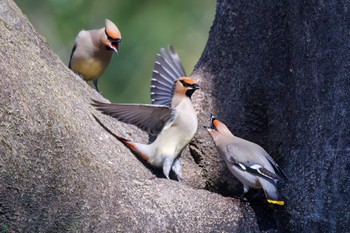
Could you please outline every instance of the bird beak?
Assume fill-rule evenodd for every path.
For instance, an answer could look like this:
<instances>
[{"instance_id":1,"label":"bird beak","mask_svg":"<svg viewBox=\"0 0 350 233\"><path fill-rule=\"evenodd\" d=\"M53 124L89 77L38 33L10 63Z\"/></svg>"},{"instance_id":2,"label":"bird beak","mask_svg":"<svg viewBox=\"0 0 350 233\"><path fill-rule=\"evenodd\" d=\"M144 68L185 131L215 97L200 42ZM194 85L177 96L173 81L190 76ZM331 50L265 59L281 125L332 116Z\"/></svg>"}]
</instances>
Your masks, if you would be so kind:
<instances>
[{"instance_id":1,"label":"bird beak","mask_svg":"<svg viewBox=\"0 0 350 233\"><path fill-rule=\"evenodd\" d=\"M113 45L113 41L110 46L109 46L112 50L118 54L118 45Z\"/></svg>"},{"instance_id":2,"label":"bird beak","mask_svg":"<svg viewBox=\"0 0 350 233\"><path fill-rule=\"evenodd\" d=\"M204 126L204 128L208 130L210 132L216 130L217 130L214 124L214 122L216 119L213 114L209 114L211 115L211 122L210 126Z\"/></svg>"},{"instance_id":3,"label":"bird beak","mask_svg":"<svg viewBox=\"0 0 350 233\"><path fill-rule=\"evenodd\" d=\"M118 40L110 40L109 42L109 46L112 50L118 54L118 47L120 42L121 44L121 39L116 39Z\"/></svg>"},{"instance_id":4,"label":"bird beak","mask_svg":"<svg viewBox=\"0 0 350 233\"><path fill-rule=\"evenodd\" d=\"M200 86L199 85L195 83L195 85L194 83L192 87L195 91L196 90L200 89Z\"/></svg>"}]
</instances>

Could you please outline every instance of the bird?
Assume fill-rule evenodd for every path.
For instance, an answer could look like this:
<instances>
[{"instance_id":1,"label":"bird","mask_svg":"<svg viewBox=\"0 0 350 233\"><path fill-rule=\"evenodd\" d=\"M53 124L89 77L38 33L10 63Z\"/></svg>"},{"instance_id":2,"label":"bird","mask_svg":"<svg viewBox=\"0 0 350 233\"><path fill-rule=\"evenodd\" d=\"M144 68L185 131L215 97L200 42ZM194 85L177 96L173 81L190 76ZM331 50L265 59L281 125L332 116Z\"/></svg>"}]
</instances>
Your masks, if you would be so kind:
<instances>
[{"instance_id":1,"label":"bird","mask_svg":"<svg viewBox=\"0 0 350 233\"><path fill-rule=\"evenodd\" d=\"M281 168L278 165L266 151L259 145L244 139L234 136L226 125L217 119L211 113L211 125L205 127L211 136L216 145L218 153L224 160L231 173L243 184L243 193L240 198L244 196L249 190L249 188L253 188L258 189L262 188L268 203L279 205L284 205L284 201L280 197L277 190L277 181L284 181L287 179Z\"/></svg>"},{"instance_id":2,"label":"bird","mask_svg":"<svg viewBox=\"0 0 350 233\"><path fill-rule=\"evenodd\" d=\"M76 37L74 45L71 53L68 67L74 72L80 75L85 81L89 81L93 80L93 83L97 91L100 92L98 88L98 79L102 74L110 62L113 52L118 53L119 44L121 43L121 34L119 30L115 24L111 21L109 19L105 19L105 27L99 29L93 30L81 30Z\"/></svg>"},{"instance_id":3,"label":"bird","mask_svg":"<svg viewBox=\"0 0 350 233\"><path fill-rule=\"evenodd\" d=\"M164 176L169 179L171 169L175 173L177 180L182 181L182 169L181 154L183 150L189 143L195 134L198 126L197 116L191 101L191 97L195 91L199 89L199 85L197 80L187 77L179 57L174 48L169 44L168 51L163 48L160 49L160 54L157 54L151 81L151 100L152 104L119 104L103 103L93 99L92 105L104 114L109 115L123 122L135 125L141 129L156 137L154 141L148 144L144 144L131 141L114 134L111 134L147 162L155 167L162 168Z\"/></svg>"}]
</instances>

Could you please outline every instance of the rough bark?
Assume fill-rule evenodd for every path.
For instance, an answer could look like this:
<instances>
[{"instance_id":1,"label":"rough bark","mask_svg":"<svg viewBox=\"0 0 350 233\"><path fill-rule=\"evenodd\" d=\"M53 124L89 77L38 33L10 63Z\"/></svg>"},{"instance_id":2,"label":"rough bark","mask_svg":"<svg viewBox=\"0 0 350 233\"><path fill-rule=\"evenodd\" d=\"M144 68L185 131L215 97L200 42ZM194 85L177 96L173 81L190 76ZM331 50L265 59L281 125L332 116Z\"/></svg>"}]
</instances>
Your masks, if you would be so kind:
<instances>
[{"instance_id":1,"label":"rough bark","mask_svg":"<svg viewBox=\"0 0 350 233\"><path fill-rule=\"evenodd\" d=\"M207 46L192 75L200 80L202 90L194 94L193 101L199 116L200 125L208 124L210 111L215 113L236 135L261 144L281 166L290 179L280 190L287 204L283 207L267 205L261 192L251 191L248 195L249 202L241 202L231 198L240 194L241 186L233 177L217 154L211 139L201 127L184 156L184 183L163 179L157 171L143 164L96 123L91 114L96 114L109 127L118 134L139 141L147 142L147 135L136 128L99 114L90 105L90 98L106 101L83 81L69 70L49 48L44 38L39 35L11 0L1 0L0 5L0 105L0 231L15 232L246 232L307 232L313 231L346 232L350 223L349 208L349 125L350 95L348 32L350 21L346 3L309 3L290 1L218 1L216 17L210 32Z\"/></svg>"},{"instance_id":2,"label":"rough bark","mask_svg":"<svg viewBox=\"0 0 350 233\"><path fill-rule=\"evenodd\" d=\"M349 232L350 218L350 192L349 183L350 160L349 156L350 148L350 84L349 33L350 23L349 2L345 1L310 2L300 1L237 1L223 0L218 2L216 17L210 33L207 46L195 70L195 74L202 76L206 93L201 92L200 117L202 122L209 121L209 111L214 112L237 135L262 145L280 165L290 179L280 190L287 203L284 207L271 209L270 206L252 203L260 231L273 232ZM214 152L204 150L200 153L206 160L205 164L217 164L206 170L208 189L227 195L235 191L237 186L222 162L213 156ZM201 148L203 136L198 134L195 141L196 148Z\"/></svg>"}]
</instances>

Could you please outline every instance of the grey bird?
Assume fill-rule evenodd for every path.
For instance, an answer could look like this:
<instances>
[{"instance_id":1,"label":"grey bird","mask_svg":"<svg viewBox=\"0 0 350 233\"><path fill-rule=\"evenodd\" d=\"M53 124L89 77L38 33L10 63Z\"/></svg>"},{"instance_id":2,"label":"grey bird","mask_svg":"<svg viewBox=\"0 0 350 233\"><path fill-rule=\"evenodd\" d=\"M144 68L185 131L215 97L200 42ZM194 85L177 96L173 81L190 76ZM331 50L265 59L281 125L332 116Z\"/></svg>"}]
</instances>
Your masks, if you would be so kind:
<instances>
[{"instance_id":1,"label":"grey bird","mask_svg":"<svg viewBox=\"0 0 350 233\"><path fill-rule=\"evenodd\" d=\"M93 80L93 83L97 91L99 92L98 87L98 79L102 74L110 62L113 52L118 53L118 48L121 41L121 34L119 30L113 22L107 19L105 21L105 27L100 29L92 30L84 30L80 31L76 38L73 49L72 50L68 67L73 71L81 76L85 81L89 81Z\"/></svg>"},{"instance_id":2,"label":"grey bird","mask_svg":"<svg viewBox=\"0 0 350 233\"><path fill-rule=\"evenodd\" d=\"M198 123L196 114L191 101L191 96L199 87L196 81L187 77L184 70L181 62L173 47L169 45L168 52L162 47L161 54L157 54L151 85L151 94L152 104L116 104L104 103L94 100L93 106L103 113L114 117L120 121L138 126L141 129L157 137L151 144L145 144L137 143L113 134L116 138L150 164L163 169L163 174L169 179L170 170L173 170L179 181L182 177L181 152L191 140L196 132Z\"/></svg>"},{"instance_id":3,"label":"grey bird","mask_svg":"<svg viewBox=\"0 0 350 233\"><path fill-rule=\"evenodd\" d=\"M212 115L211 118L211 124L209 127L205 127L208 131L213 139L220 155L224 160L229 169L232 173L243 185L244 191L242 196L249 191L249 188L263 189L268 203L280 205L284 205L284 201L280 199L277 189L277 182L280 181L286 180L286 176L278 165L262 147L254 143L235 136L230 131L226 126Z\"/></svg>"}]
</instances>

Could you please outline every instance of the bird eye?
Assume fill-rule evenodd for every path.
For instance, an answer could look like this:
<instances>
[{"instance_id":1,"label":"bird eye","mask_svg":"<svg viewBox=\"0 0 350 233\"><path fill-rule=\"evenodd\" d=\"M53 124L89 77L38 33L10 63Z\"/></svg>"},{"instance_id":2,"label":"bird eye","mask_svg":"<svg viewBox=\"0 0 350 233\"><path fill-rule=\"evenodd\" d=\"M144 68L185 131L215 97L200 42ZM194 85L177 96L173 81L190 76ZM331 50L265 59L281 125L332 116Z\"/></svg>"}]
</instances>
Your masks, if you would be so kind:
<instances>
[{"instance_id":1,"label":"bird eye","mask_svg":"<svg viewBox=\"0 0 350 233\"><path fill-rule=\"evenodd\" d=\"M180 80L180 81L184 87L188 87L192 85L187 83L183 80Z\"/></svg>"}]
</instances>

